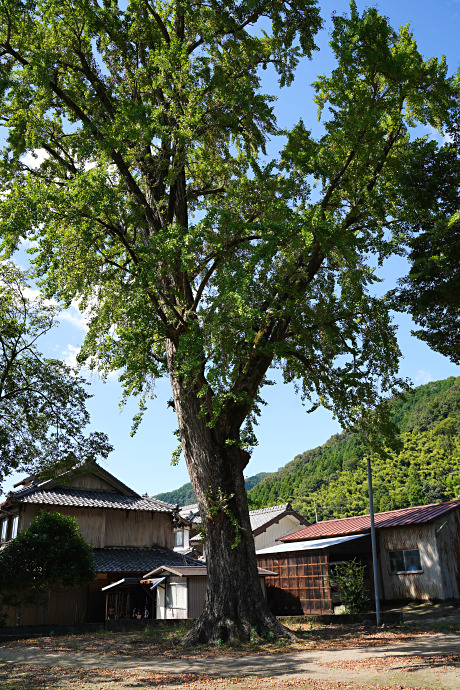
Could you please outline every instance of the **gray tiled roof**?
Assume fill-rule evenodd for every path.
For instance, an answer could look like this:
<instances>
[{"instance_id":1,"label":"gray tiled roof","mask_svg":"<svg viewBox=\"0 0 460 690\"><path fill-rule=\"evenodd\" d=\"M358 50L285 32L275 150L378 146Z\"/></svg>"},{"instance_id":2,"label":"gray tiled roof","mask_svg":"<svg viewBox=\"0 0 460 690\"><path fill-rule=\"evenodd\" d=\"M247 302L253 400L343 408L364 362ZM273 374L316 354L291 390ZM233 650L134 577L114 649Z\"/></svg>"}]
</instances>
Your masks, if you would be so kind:
<instances>
[{"instance_id":1,"label":"gray tiled roof","mask_svg":"<svg viewBox=\"0 0 460 690\"><path fill-rule=\"evenodd\" d=\"M36 487L30 487L21 491L11 493L9 497L22 503L57 505L64 505L95 508L107 508L163 512L171 512L175 511L175 506L153 498L128 496L120 493L97 490L69 489L58 487L47 490L41 490Z\"/></svg>"},{"instance_id":2,"label":"gray tiled roof","mask_svg":"<svg viewBox=\"0 0 460 690\"><path fill-rule=\"evenodd\" d=\"M112 547L106 548L94 549L95 567L96 572L139 572L143 574L153 570L162 566L172 566L203 567L203 563L190 557L181 555L165 547L156 545L146 548Z\"/></svg>"},{"instance_id":3,"label":"gray tiled roof","mask_svg":"<svg viewBox=\"0 0 460 690\"><path fill-rule=\"evenodd\" d=\"M287 511L293 510L290 503L287 503L276 506L249 511L251 529L253 531L261 527L275 518L279 515L281 515ZM195 506L186 506L180 509L180 514L184 517L186 517L183 512L187 508L195 508ZM190 539L191 542L201 540L201 535L198 534ZM198 522L195 518L194 522Z\"/></svg>"},{"instance_id":4,"label":"gray tiled roof","mask_svg":"<svg viewBox=\"0 0 460 690\"><path fill-rule=\"evenodd\" d=\"M266 523L270 521L277 516L291 509L290 503L286 503L281 505L250 511L250 518L251 528L253 531L261 527Z\"/></svg>"},{"instance_id":5,"label":"gray tiled roof","mask_svg":"<svg viewBox=\"0 0 460 690\"><path fill-rule=\"evenodd\" d=\"M193 523L197 524L201 523L201 518L199 513L198 504L191 504L189 505L183 506L179 509L179 513L181 517Z\"/></svg>"}]
</instances>

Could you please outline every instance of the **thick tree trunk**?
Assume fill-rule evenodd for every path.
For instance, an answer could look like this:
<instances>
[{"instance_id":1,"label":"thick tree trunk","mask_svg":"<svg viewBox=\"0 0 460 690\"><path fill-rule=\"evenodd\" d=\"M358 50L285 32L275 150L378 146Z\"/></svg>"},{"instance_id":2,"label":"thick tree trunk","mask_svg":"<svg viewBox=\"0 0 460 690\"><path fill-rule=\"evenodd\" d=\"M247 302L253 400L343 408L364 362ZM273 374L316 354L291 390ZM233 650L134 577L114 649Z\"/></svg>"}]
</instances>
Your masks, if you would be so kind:
<instances>
[{"instance_id":1,"label":"thick tree trunk","mask_svg":"<svg viewBox=\"0 0 460 690\"><path fill-rule=\"evenodd\" d=\"M249 456L237 446L226 444L227 436L221 425L210 428L199 413L202 400L198 398L193 387L185 390L173 376L171 380L183 450L191 481L196 494L205 533L205 542L208 585L206 600L203 612L184 640L186 644L228 642L234 639L248 640L253 630L257 635L271 633L276 637L287 637L289 633L269 610L261 588L258 572L243 475Z\"/></svg>"}]
</instances>

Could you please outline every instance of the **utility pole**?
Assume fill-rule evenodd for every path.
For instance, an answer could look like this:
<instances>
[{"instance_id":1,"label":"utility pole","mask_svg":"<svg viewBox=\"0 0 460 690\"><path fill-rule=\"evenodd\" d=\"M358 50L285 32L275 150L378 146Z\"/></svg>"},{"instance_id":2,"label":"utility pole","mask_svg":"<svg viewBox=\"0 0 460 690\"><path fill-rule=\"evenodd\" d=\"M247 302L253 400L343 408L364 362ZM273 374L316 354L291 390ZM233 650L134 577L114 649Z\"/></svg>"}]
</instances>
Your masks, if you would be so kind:
<instances>
[{"instance_id":1,"label":"utility pole","mask_svg":"<svg viewBox=\"0 0 460 690\"><path fill-rule=\"evenodd\" d=\"M374 585L376 616L376 621L377 627L381 625L380 597L379 588L378 574L377 551L374 516L373 497L372 478L370 458L367 456L367 466L368 484L369 500L371 531L372 555L373 565Z\"/></svg>"},{"instance_id":2,"label":"utility pole","mask_svg":"<svg viewBox=\"0 0 460 690\"><path fill-rule=\"evenodd\" d=\"M316 501L314 501L314 505L315 513L316 523L318 523L318 519L317 506Z\"/></svg>"}]
</instances>

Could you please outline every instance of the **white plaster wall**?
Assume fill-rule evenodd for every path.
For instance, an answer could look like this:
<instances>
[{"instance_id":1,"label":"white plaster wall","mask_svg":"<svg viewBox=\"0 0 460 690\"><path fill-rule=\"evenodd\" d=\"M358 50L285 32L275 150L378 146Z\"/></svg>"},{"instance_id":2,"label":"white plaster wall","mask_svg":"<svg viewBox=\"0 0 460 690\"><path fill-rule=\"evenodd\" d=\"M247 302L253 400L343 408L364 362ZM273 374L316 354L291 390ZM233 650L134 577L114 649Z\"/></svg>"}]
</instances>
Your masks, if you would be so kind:
<instances>
[{"instance_id":1,"label":"white plaster wall","mask_svg":"<svg viewBox=\"0 0 460 690\"><path fill-rule=\"evenodd\" d=\"M277 544L276 540L299 529L299 528L303 526L298 519L292 516L284 516L279 522L270 526L262 533L255 536L255 545L256 551L260 549L269 547Z\"/></svg>"}]
</instances>

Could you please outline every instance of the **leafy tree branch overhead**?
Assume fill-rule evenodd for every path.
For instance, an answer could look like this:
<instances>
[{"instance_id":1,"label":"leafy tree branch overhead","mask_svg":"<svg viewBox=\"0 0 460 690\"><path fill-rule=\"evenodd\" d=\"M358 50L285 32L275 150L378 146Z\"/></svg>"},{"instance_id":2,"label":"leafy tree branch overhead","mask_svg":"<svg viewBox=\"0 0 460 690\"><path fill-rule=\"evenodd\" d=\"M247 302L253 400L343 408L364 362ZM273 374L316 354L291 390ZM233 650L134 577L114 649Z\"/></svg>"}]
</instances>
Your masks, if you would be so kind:
<instances>
[{"instance_id":1,"label":"leafy tree branch overhead","mask_svg":"<svg viewBox=\"0 0 460 690\"><path fill-rule=\"evenodd\" d=\"M203 616L187 638L191 641L248 637L252 628L284 634L261 598L242 475L255 439L252 425L269 367L281 366L286 381L295 381L311 405L328 405L345 426L403 384L397 377L399 352L386 301L373 297L374 265L401 248L400 218L415 222L427 204L421 193L406 201L403 171L418 146L423 155L428 142L410 140L409 129L419 122L440 129L448 126L459 91L443 60L423 59L407 26L397 32L372 8L360 15L353 2L347 17L335 17L331 43L338 63L334 72L315 81L316 99L326 131L316 140L302 121L290 132L279 160L267 163L264 157L266 138L278 132L270 96L261 94L259 70L272 65L282 84L290 84L299 59L311 55L321 20L314 0L213 2L131 0L123 10L113 1L74 0L63 6L54 0L31 2L1 0L3 26L1 40L2 118L10 133L0 169L2 208L0 227L5 251L12 252L24 236L39 242L34 262L46 294L68 303L77 296L93 315L81 356L107 372L120 369L125 394L142 394L141 413L155 377L170 376L181 444L201 513L207 517L208 597ZM26 166L23 154L41 148L48 155L36 169ZM235 523L242 537L235 548Z\"/></svg>"},{"instance_id":2,"label":"leafy tree branch overhead","mask_svg":"<svg viewBox=\"0 0 460 690\"><path fill-rule=\"evenodd\" d=\"M96 432L84 436L83 429L89 422L89 415L86 409L86 401L89 396L85 389L83 380L74 376L70 369L60 361L45 358L38 349L38 340L55 326L56 308L38 298L34 300L28 296L27 274L10 262L1 262L0 267L0 482L13 471L44 472L72 466L78 461L87 461L101 455L106 458L112 448L105 434Z\"/></svg>"}]
</instances>

